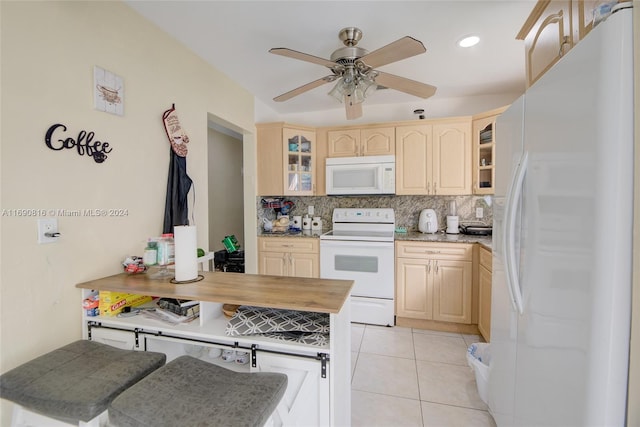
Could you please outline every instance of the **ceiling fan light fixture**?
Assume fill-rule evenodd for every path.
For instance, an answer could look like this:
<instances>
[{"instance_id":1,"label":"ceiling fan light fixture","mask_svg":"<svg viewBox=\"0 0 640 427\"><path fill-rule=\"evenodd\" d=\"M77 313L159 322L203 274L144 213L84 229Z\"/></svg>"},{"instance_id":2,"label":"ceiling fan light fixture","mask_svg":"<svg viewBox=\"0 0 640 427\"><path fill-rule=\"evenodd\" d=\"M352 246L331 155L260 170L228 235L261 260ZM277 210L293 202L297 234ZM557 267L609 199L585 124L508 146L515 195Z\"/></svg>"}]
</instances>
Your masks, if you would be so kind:
<instances>
[{"instance_id":1,"label":"ceiling fan light fixture","mask_svg":"<svg viewBox=\"0 0 640 427\"><path fill-rule=\"evenodd\" d=\"M479 43L480 39L478 36L474 35L467 35L460 39L457 43L458 46L465 48L471 47Z\"/></svg>"},{"instance_id":2,"label":"ceiling fan light fixture","mask_svg":"<svg viewBox=\"0 0 640 427\"><path fill-rule=\"evenodd\" d=\"M341 78L328 93L328 95L332 96L333 98L342 103L344 99L345 93L344 89L343 88L343 81Z\"/></svg>"}]
</instances>

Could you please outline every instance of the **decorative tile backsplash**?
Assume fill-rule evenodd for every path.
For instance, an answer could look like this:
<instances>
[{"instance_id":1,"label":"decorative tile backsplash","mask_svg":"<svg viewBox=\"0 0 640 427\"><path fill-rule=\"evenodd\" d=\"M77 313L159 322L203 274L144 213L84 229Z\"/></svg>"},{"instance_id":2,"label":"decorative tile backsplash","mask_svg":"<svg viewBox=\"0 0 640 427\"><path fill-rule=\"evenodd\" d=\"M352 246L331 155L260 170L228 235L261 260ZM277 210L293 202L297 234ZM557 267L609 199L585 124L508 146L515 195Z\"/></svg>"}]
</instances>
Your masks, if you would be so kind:
<instances>
[{"instance_id":1,"label":"decorative tile backsplash","mask_svg":"<svg viewBox=\"0 0 640 427\"><path fill-rule=\"evenodd\" d=\"M397 196L330 196L308 197L286 197L296 205L289 213L290 216L297 215L306 216L309 206L314 206L314 214L309 216L320 216L323 222L323 229L331 230L333 208L393 208L396 216L396 226L406 227L408 231L416 231L421 210L428 208L434 209L438 215L438 224L441 229L446 228L446 218L451 200L455 200L460 223L480 223L491 226L493 220L492 213L492 196ZM262 197L257 197L258 224L262 224L262 218L274 219L276 215L275 210L268 208L262 208ZM483 219L476 219L475 212L478 207L483 208Z\"/></svg>"}]
</instances>

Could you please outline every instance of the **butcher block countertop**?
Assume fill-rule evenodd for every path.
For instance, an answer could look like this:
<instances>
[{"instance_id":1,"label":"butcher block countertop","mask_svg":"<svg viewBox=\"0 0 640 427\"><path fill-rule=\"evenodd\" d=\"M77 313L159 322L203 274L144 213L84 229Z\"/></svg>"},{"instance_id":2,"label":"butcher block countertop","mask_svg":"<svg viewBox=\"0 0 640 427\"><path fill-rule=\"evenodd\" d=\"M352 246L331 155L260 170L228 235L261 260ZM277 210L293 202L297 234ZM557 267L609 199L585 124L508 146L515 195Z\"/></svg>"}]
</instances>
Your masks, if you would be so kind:
<instances>
[{"instance_id":1,"label":"butcher block countertop","mask_svg":"<svg viewBox=\"0 0 640 427\"><path fill-rule=\"evenodd\" d=\"M122 273L78 284L77 288L107 291L113 291L161 297L263 307L329 313L338 313L349 296L353 284L352 280L321 279L218 272L198 272L205 278L201 281L184 284L171 283L172 275L165 278L151 278L153 269L151 273L133 274Z\"/></svg>"}]
</instances>

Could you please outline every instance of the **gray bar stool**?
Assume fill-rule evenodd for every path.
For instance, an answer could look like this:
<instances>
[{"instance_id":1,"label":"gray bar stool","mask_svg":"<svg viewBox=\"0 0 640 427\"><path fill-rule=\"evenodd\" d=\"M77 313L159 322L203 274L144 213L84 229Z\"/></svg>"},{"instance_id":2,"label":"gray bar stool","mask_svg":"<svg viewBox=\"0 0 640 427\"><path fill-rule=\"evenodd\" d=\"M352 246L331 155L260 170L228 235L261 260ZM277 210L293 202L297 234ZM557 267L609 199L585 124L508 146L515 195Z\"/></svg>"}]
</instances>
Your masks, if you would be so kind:
<instances>
[{"instance_id":1,"label":"gray bar stool","mask_svg":"<svg viewBox=\"0 0 640 427\"><path fill-rule=\"evenodd\" d=\"M124 350L88 340L79 340L43 355L11 370L0 376L0 397L16 404L12 422L13 426L24 425L28 422L24 419L31 413L40 418L46 417L53 420L48 425L53 425L54 420L81 425L97 426L106 416L105 412L112 401L122 392L155 370L163 366L166 360L166 355L161 353Z\"/></svg>"},{"instance_id":2,"label":"gray bar stool","mask_svg":"<svg viewBox=\"0 0 640 427\"><path fill-rule=\"evenodd\" d=\"M287 375L279 373L240 373L188 356L181 356L170 362L125 391L112 402L108 411L110 424L120 427L231 426L237 427L248 426L262 426L267 422L285 392L287 385Z\"/></svg>"}]
</instances>

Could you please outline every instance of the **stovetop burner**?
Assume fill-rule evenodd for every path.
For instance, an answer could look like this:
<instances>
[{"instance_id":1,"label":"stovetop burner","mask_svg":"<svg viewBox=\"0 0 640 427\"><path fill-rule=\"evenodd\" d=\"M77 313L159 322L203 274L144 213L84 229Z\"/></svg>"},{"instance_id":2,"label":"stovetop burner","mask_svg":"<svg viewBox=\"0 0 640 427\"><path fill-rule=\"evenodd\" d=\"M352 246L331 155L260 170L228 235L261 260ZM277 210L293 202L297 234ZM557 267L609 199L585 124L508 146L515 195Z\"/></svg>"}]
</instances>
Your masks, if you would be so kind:
<instances>
[{"instance_id":1,"label":"stovetop burner","mask_svg":"<svg viewBox=\"0 0 640 427\"><path fill-rule=\"evenodd\" d=\"M335 208L332 216L333 230L330 231L320 236L321 240L365 241L374 241L393 242L394 238L395 224L395 217L393 209L387 208Z\"/></svg>"}]
</instances>

